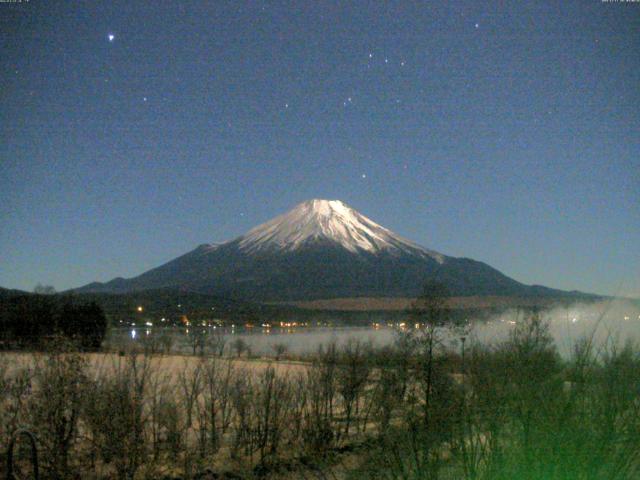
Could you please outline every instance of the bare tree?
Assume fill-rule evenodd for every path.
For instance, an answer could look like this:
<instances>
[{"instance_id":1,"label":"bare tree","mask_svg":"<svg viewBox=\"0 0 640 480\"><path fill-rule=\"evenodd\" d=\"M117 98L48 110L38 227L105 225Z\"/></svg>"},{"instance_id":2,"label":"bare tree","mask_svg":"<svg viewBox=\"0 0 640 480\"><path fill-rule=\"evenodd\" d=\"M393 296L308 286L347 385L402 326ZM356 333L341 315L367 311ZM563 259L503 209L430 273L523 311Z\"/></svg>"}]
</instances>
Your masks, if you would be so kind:
<instances>
[{"instance_id":1,"label":"bare tree","mask_svg":"<svg viewBox=\"0 0 640 480\"><path fill-rule=\"evenodd\" d=\"M202 392L203 388L203 365L201 361L198 361L197 365L193 366L188 360L185 360L183 367L178 376L178 382L182 397L182 402L185 413L185 429L191 429L194 424L194 411L197 407L198 399Z\"/></svg>"},{"instance_id":2,"label":"bare tree","mask_svg":"<svg viewBox=\"0 0 640 480\"><path fill-rule=\"evenodd\" d=\"M454 321L448 303L449 291L443 283L429 282L425 285L423 292L414 302L410 311L410 317L418 328L414 329L409 328L407 335L409 342L413 342L418 360L417 366L423 395L423 419L425 432L430 429L430 404L432 395L435 349L441 345L441 329L459 327L459 322Z\"/></svg>"},{"instance_id":3,"label":"bare tree","mask_svg":"<svg viewBox=\"0 0 640 480\"><path fill-rule=\"evenodd\" d=\"M189 331L188 338L189 342L192 348L192 352L194 356L197 354L203 357L207 340L207 328L200 326L195 326Z\"/></svg>"},{"instance_id":4,"label":"bare tree","mask_svg":"<svg viewBox=\"0 0 640 480\"><path fill-rule=\"evenodd\" d=\"M448 304L449 292L444 284L437 282L426 282L423 292L414 302L409 312L409 318L412 324L403 335L406 343L410 345L415 361L411 367L415 374L415 381L410 383L407 395L407 404L404 409L409 435L407 443L415 470L418 474L436 478L442 463L440 453L440 444L445 441L453 423L450 410L452 409L452 390L450 377L444 371L436 356L437 350L442 347L442 330L455 328L460 325L454 319Z\"/></svg>"},{"instance_id":5,"label":"bare tree","mask_svg":"<svg viewBox=\"0 0 640 480\"><path fill-rule=\"evenodd\" d=\"M158 342L164 354L170 354L172 350L174 342L174 337L170 330L166 328L162 328L158 336Z\"/></svg>"},{"instance_id":6,"label":"bare tree","mask_svg":"<svg viewBox=\"0 0 640 480\"><path fill-rule=\"evenodd\" d=\"M337 375L337 388L342 398L345 420L344 436L348 436L350 427L354 416L358 414L360 405L361 396L369 379L370 371L369 354L371 350L370 345L366 345L357 340L349 339L342 348L340 354Z\"/></svg>"},{"instance_id":7,"label":"bare tree","mask_svg":"<svg viewBox=\"0 0 640 480\"><path fill-rule=\"evenodd\" d=\"M169 443L175 446L179 447L179 443L174 433L175 429L172 421L177 418L177 406L175 400L175 390L170 373L158 373L155 375L150 376L148 392L150 431L154 462L158 460L162 443Z\"/></svg>"},{"instance_id":8,"label":"bare tree","mask_svg":"<svg viewBox=\"0 0 640 480\"><path fill-rule=\"evenodd\" d=\"M52 295L56 293L56 289L53 286L49 285L44 285L40 283L38 283L34 288L33 292L37 294L44 295Z\"/></svg>"},{"instance_id":9,"label":"bare tree","mask_svg":"<svg viewBox=\"0 0 640 480\"><path fill-rule=\"evenodd\" d=\"M256 383L253 398L253 415L255 419L255 425L253 431L256 441L256 447L259 453L260 464L264 464L267 458L276 455L284 433L291 395L291 390L289 385L288 378L278 378L273 367L270 366L260 374Z\"/></svg>"},{"instance_id":10,"label":"bare tree","mask_svg":"<svg viewBox=\"0 0 640 480\"><path fill-rule=\"evenodd\" d=\"M220 358L223 357L226 346L228 342L228 339L224 332L221 328L214 328L209 334L208 341L208 345L211 351Z\"/></svg>"},{"instance_id":11,"label":"bare tree","mask_svg":"<svg viewBox=\"0 0 640 480\"><path fill-rule=\"evenodd\" d=\"M238 358L239 358L243 355L242 354L248 351L248 345L244 339L240 338L236 338L232 343L232 347L234 351L235 351Z\"/></svg>"},{"instance_id":12,"label":"bare tree","mask_svg":"<svg viewBox=\"0 0 640 480\"><path fill-rule=\"evenodd\" d=\"M60 340L51 351L44 355L37 363L34 376L38 386L34 393L30 410L33 414L33 424L38 428L38 436L48 455L44 455L49 461L46 465L54 478L66 478L71 475L69 462L72 447L78 433L78 424L83 403L83 394L85 390L86 374L86 360L78 353L69 352L66 342Z\"/></svg>"},{"instance_id":13,"label":"bare tree","mask_svg":"<svg viewBox=\"0 0 640 480\"><path fill-rule=\"evenodd\" d=\"M245 370L240 370L235 378L231 387L231 396L234 412L234 420L232 424L233 430L233 437L231 449L231 457L236 459L242 451L246 455L252 455L254 451L254 446L252 434L252 430L251 399L253 395L253 383L250 376Z\"/></svg>"},{"instance_id":14,"label":"bare tree","mask_svg":"<svg viewBox=\"0 0 640 480\"><path fill-rule=\"evenodd\" d=\"M333 341L325 349L322 345L318 351L317 357L307 371L306 385L307 389L307 410L305 414L304 437L307 449L321 455L330 449L334 444L336 437L333 426L334 422L334 410L336 405L337 365L338 354L336 345Z\"/></svg>"},{"instance_id":15,"label":"bare tree","mask_svg":"<svg viewBox=\"0 0 640 480\"><path fill-rule=\"evenodd\" d=\"M118 480L128 480L134 478L137 471L145 461L147 449L147 438L146 431L149 420L147 413L147 387L150 379L154 374L148 357L140 358L133 352L124 358L118 357L113 368L100 373L98 377L91 382L85 393L84 423L90 436L95 449L98 450L104 462L115 464Z\"/></svg>"},{"instance_id":16,"label":"bare tree","mask_svg":"<svg viewBox=\"0 0 640 480\"><path fill-rule=\"evenodd\" d=\"M271 346L275 354L275 360L278 361L282 358L281 357L287 353L289 348L285 343L276 343Z\"/></svg>"},{"instance_id":17,"label":"bare tree","mask_svg":"<svg viewBox=\"0 0 640 480\"><path fill-rule=\"evenodd\" d=\"M4 452L6 448L5 442L19 426L26 423L26 418L27 407L30 403L30 398L33 392L33 382L34 372L31 366L22 366L18 364L15 359L3 359L0 362L0 404L3 408L0 408L0 451Z\"/></svg>"},{"instance_id":18,"label":"bare tree","mask_svg":"<svg viewBox=\"0 0 640 480\"><path fill-rule=\"evenodd\" d=\"M202 401L198 403L200 435L200 448L203 457L208 453L216 453L221 445L223 435L229 423L231 411L230 391L231 381L234 374L232 362L211 358L202 363L203 379Z\"/></svg>"}]
</instances>

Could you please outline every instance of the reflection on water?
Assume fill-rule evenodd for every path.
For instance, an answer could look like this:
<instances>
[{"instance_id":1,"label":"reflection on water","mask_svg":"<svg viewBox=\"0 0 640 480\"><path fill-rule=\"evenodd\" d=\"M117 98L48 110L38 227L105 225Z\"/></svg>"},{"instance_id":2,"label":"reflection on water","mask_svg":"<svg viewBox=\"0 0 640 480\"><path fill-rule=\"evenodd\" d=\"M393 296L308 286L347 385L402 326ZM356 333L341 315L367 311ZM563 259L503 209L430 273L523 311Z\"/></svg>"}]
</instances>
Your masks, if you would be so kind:
<instances>
[{"instance_id":1,"label":"reflection on water","mask_svg":"<svg viewBox=\"0 0 640 480\"><path fill-rule=\"evenodd\" d=\"M273 354L273 345L284 344L290 353L301 354L316 351L319 345L335 342L339 345L353 339L368 342L378 347L393 343L398 331L409 328L413 328L413 324L397 323L393 325L373 320L370 325L357 327L315 327L299 324L280 327L266 326L248 329L237 327L209 327L197 330L180 327L162 327L138 326L113 328L107 342L117 348L133 344L140 344L168 336L172 351L188 352L193 350L194 336L204 332L205 339L211 340L214 336L223 336L229 343L239 338L245 341L253 353L258 355ZM545 312L542 317L549 321L550 331L561 353L565 355L571 352L576 341L592 335L597 345L607 341L623 342L640 340L640 308L628 302L616 301L604 303L561 307ZM486 321L471 321L467 337L486 344L503 340L524 317L522 312L510 311ZM445 342L455 343L457 335L446 334Z\"/></svg>"}]
</instances>

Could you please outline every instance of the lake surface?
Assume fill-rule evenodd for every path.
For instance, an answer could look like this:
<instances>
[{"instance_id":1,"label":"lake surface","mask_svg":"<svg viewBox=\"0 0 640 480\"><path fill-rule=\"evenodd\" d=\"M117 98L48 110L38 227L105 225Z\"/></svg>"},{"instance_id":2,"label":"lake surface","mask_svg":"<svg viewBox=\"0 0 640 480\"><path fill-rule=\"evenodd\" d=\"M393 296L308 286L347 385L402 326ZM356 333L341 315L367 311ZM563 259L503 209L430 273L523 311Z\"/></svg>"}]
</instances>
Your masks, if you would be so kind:
<instances>
[{"instance_id":1,"label":"lake surface","mask_svg":"<svg viewBox=\"0 0 640 480\"><path fill-rule=\"evenodd\" d=\"M395 339L399 330L414 327L407 324L402 326L382 323L375 325L351 327L315 327L267 328L256 327L249 329L238 327L233 328L207 327L205 336L223 335L229 343L238 338L243 339L250 347L253 354L262 355L273 354L273 344L284 344L293 355L315 352L320 345L336 342L339 346L352 339L369 342L376 346L390 345ZM640 309L632 303L620 300L606 303L580 305L568 308L560 307L544 313L543 318L549 322L550 330L560 352L565 355L571 352L576 342L582 338L593 336L597 346L609 341L621 344L628 340L640 343ZM109 344L118 348L136 344L140 345L162 335L171 336L172 351L192 352L193 328L172 327L160 328L153 326L130 326L113 328L108 339ZM522 312L510 311L488 320L476 321L471 320L466 336L469 341L477 341L488 344L504 340L523 317ZM461 334L445 334L445 342L455 345Z\"/></svg>"}]
</instances>

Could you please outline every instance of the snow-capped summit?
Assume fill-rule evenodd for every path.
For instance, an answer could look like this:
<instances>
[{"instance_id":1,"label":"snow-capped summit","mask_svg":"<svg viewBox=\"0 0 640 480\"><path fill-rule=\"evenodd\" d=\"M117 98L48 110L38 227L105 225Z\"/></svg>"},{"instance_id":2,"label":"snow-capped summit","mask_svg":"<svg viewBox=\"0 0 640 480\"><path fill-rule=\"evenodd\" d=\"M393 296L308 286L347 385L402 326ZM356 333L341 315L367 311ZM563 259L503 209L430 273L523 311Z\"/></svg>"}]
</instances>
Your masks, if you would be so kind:
<instances>
[{"instance_id":1,"label":"snow-capped summit","mask_svg":"<svg viewBox=\"0 0 640 480\"><path fill-rule=\"evenodd\" d=\"M399 252L428 255L441 262L443 255L427 250L403 238L366 217L339 200L312 199L301 203L288 212L254 228L240 239L240 249L248 253L275 250L292 251L314 242L332 242L354 253L363 251L374 253L386 251L390 253Z\"/></svg>"}]
</instances>

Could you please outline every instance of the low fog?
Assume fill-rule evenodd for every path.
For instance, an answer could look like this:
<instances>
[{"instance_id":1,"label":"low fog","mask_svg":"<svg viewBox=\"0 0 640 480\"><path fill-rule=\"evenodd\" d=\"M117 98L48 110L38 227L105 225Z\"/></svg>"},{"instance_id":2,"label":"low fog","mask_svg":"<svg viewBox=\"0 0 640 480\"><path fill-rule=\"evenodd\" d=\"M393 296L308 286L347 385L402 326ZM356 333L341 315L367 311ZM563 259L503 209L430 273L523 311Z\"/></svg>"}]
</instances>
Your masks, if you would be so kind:
<instances>
[{"instance_id":1,"label":"low fog","mask_svg":"<svg viewBox=\"0 0 640 480\"><path fill-rule=\"evenodd\" d=\"M637 342L640 338L640 307L631 301L623 299L614 299L596 303L581 303L566 307L562 306L541 311L540 315L547 323L560 353L565 356L571 353L576 342L584 338L593 339L593 344L599 348L605 345L622 345L628 341ZM386 324L381 321L379 329L371 326L349 327L309 327L285 329L273 329L268 333L262 329L227 331L227 337L229 341L242 338L250 348L253 354L262 355L272 355L276 344L286 345L287 351L293 354L304 354L316 351L319 346L334 342L339 346L353 339L366 342L378 347L393 343L401 329ZM441 337L444 344L451 348L459 348L461 335L466 336L468 346L474 341L489 345L505 340L518 322L524 320L530 313L520 310L512 309L490 318L481 320L470 318L469 323L464 332L441 330ZM186 353L191 349L182 330L176 329L176 342L174 346ZM131 330L120 330L112 333L112 341L131 341ZM144 337L147 332L141 329L136 332L136 342ZM404 330L410 329L414 325L407 319ZM372 323L377 320L373 316Z\"/></svg>"},{"instance_id":2,"label":"low fog","mask_svg":"<svg viewBox=\"0 0 640 480\"><path fill-rule=\"evenodd\" d=\"M582 338L593 338L595 346L603 346L607 341L622 345L629 340L636 342L640 339L640 308L624 298L609 301L594 303L581 303L566 307L558 307L542 311L541 316L549 325L550 331L561 354L566 355L571 352L575 343ZM320 344L326 344L333 341L340 345L352 339L371 342L374 346L383 346L393 342L397 334L396 329L388 327L376 329L369 327L338 327L332 328L295 329L295 331L264 334L235 334L246 340L254 353L272 354L272 345L279 343L286 344L292 353L308 353L316 350ZM517 322L522 321L528 314L521 310L510 310L487 320L471 320L465 334L469 341L476 341L488 344L499 342L507 338ZM456 347L461 332L443 332L444 343Z\"/></svg>"},{"instance_id":3,"label":"low fog","mask_svg":"<svg viewBox=\"0 0 640 480\"><path fill-rule=\"evenodd\" d=\"M631 301L624 299L614 299L596 303L580 303L565 307L556 307L542 311L541 316L549 325L550 331L561 354L566 355L571 352L576 342L584 338L593 339L594 346L612 345L617 344L622 345L628 341L637 342L640 337L640 308ZM489 344L500 341L505 339L518 321L524 320L526 314L522 311L510 310L487 321L474 323L470 336L473 340Z\"/></svg>"}]
</instances>

